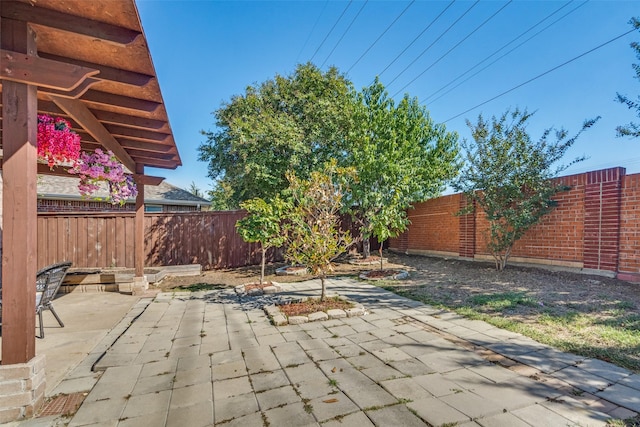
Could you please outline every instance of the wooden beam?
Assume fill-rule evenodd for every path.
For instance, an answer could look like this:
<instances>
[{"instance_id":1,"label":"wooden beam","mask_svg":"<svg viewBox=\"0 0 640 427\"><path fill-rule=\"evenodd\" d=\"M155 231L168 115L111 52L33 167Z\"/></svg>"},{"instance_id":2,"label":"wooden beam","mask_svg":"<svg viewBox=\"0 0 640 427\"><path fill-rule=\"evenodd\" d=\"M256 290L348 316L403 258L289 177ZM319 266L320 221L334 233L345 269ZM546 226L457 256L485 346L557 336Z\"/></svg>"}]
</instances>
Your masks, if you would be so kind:
<instances>
[{"instance_id":1,"label":"wooden beam","mask_svg":"<svg viewBox=\"0 0 640 427\"><path fill-rule=\"evenodd\" d=\"M83 100L102 105L122 107L123 108L151 113L155 112L156 110L161 104L157 102L151 101L103 92L93 90L89 90L83 97Z\"/></svg>"},{"instance_id":2,"label":"wooden beam","mask_svg":"<svg viewBox=\"0 0 640 427\"><path fill-rule=\"evenodd\" d=\"M128 115L95 109L91 109L92 112L97 119L103 123L116 124L142 129L158 130L167 126L167 122L160 120L150 119L142 117Z\"/></svg>"},{"instance_id":3,"label":"wooden beam","mask_svg":"<svg viewBox=\"0 0 640 427\"><path fill-rule=\"evenodd\" d=\"M76 99L82 97L89 89L93 85L100 82L100 80L93 78L89 77L82 82L75 89L68 91L64 91L48 88L39 88L40 92L48 94L72 99Z\"/></svg>"},{"instance_id":4,"label":"wooden beam","mask_svg":"<svg viewBox=\"0 0 640 427\"><path fill-rule=\"evenodd\" d=\"M136 278L144 278L144 244L145 240L144 231L144 204L145 186L144 182L141 180L136 183L138 193L136 199L136 204L134 240L134 252L135 274ZM144 176L144 166L137 163L135 171L136 176Z\"/></svg>"},{"instance_id":5,"label":"wooden beam","mask_svg":"<svg viewBox=\"0 0 640 427\"><path fill-rule=\"evenodd\" d=\"M64 91L70 91L76 88L88 77L98 74L99 70L42 58L33 55L29 55L2 49L0 52L0 57L2 64L0 68L0 79L35 85L46 88Z\"/></svg>"},{"instance_id":6,"label":"wooden beam","mask_svg":"<svg viewBox=\"0 0 640 427\"><path fill-rule=\"evenodd\" d=\"M37 259L37 177L36 173L37 151L37 86L10 81L3 81L2 88L3 144L2 239L2 365L26 363L35 357L35 311ZM24 22L4 19L0 31L1 48L36 55L35 32Z\"/></svg>"},{"instance_id":7,"label":"wooden beam","mask_svg":"<svg viewBox=\"0 0 640 427\"><path fill-rule=\"evenodd\" d=\"M83 103L78 100L69 99L55 96L51 96L52 101L83 127L92 137L107 149L112 151L121 162L131 171L135 171L136 166L134 161L119 143L105 128L95 117Z\"/></svg>"},{"instance_id":8,"label":"wooden beam","mask_svg":"<svg viewBox=\"0 0 640 427\"><path fill-rule=\"evenodd\" d=\"M61 176L71 178L79 178L78 174L69 174L66 167L59 166L55 166L52 168L45 164L37 163L37 174L42 175L46 175ZM145 175L133 174L135 182L141 182L148 186L156 186L161 184L165 179L164 177L160 177ZM4 169L3 168L3 159L0 158L0 170Z\"/></svg>"},{"instance_id":9,"label":"wooden beam","mask_svg":"<svg viewBox=\"0 0 640 427\"><path fill-rule=\"evenodd\" d=\"M119 45L124 46L128 45L134 41L141 33L137 31L73 15L20 2L3 0L0 12L2 17L41 25L83 35Z\"/></svg>"},{"instance_id":10,"label":"wooden beam","mask_svg":"<svg viewBox=\"0 0 640 427\"><path fill-rule=\"evenodd\" d=\"M94 69L100 72L97 77L102 80L107 80L119 83L122 83L138 87L143 87L156 77L149 75L93 63L56 55L43 52L39 52L39 56L45 58L78 66Z\"/></svg>"},{"instance_id":11,"label":"wooden beam","mask_svg":"<svg viewBox=\"0 0 640 427\"><path fill-rule=\"evenodd\" d=\"M136 149L155 152L170 152L176 148L171 144L161 144L148 142L144 142L136 140L132 140L124 138L118 138L118 140L122 146L128 149Z\"/></svg>"},{"instance_id":12,"label":"wooden beam","mask_svg":"<svg viewBox=\"0 0 640 427\"><path fill-rule=\"evenodd\" d=\"M51 101L39 99L38 102L38 109L39 113L61 116L66 116L66 113L62 110L54 103Z\"/></svg>"},{"instance_id":13,"label":"wooden beam","mask_svg":"<svg viewBox=\"0 0 640 427\"><path fill-rule=\"evenodd\" d=\"M134 178L136 182L137 183L141 183L145 185L153 186L157 186L161 184L164 180L166 178L162 177L157 177L153 176L145 175L134 174Z\"/></svg>"},{"instance_id":14,"label":"wooden beam","mask_svg":"<svg viewBox=\"0 0 640 427\"><path fill-rule=\"evenodd\" d=\"M159 132L155 132L146 130L137 129L116 125L107 124L105 127L112 134L117 137L131 138L136 139L154 142L165 142L171 136L168 134Z\"/></svg>"},{"instance_id":15,"label":"wooden beam","mask_svg":"<svg viewBox=\"0 0 640 427\"><path fill-rule=\"evenodd\" d=\"M132 149L126 150L137 163L139 161L136 159L153 160L171 160L177 155L174 153L160 153L149 151L138 150Z\"/></svg>"},{"instance_id":16,"label":"wooden beam","mask_svg":"<svg viewBox=\"0 0 640 427\"><path fill-rule=\"evenodd\" d=\"M181 165L181 162L177 161L158 160L152 159L140 158L139 161L146 166L161 168L168 169L174 169Z\"/></svg>"}]
</instances>

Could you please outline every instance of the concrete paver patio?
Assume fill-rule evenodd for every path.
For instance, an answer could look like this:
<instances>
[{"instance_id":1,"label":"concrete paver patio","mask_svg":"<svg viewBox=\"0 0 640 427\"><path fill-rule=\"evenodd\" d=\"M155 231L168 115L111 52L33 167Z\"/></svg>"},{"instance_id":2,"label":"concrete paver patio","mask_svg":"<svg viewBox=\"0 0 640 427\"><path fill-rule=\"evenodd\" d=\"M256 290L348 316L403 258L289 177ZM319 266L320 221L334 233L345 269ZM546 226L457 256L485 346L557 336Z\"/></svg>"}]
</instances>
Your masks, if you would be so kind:
<instances>
[{"instance_id":1,"label":"concrete paver patio","mask_svg":"<svg viewBox=\"0 0 640 427\"><path fill-rule=\"evenodd\" d=\"M22 426L59 425L80 426L279 426L411 426L415 425L500 426L605 426L608 419L634 417L640 409L640 376L610 364L554 350L525 337L416 302L353 279L343 278L328 280L327 292L341 295L363 304L369 313L364 316L277 327L270 324L256 297L239 300L232 289L192 293L162 293L153 298L140 299L125 318L102 340L84 362L77 365L49 394L87 393L84 402L71 418L48 416L13 424ZM285 292L300 295L318 295L319 281L285 284ZM90 372L89 365L102 374Z\"/></svg>"}]
</instances>

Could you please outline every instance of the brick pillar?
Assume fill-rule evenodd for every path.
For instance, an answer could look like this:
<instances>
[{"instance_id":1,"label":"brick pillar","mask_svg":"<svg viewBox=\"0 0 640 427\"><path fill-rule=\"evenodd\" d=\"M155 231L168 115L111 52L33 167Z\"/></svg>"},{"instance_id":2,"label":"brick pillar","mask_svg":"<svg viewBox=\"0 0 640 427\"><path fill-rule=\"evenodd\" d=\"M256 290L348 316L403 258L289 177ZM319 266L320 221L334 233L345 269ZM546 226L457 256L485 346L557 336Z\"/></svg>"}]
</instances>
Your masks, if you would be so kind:
<instances>
[{"instance_id":1,"label":"brick pillar","mask_svg":"<svg viewBox=\"0 0 640 427\"><path fill-rule=\"evenodd\" d=\"M622 184L625 174L625 168L617 167L587 173L587 180L585 190L584 254L583 259L585 269L612 271L617 271L619 255L620 221L621 193Z\"/></svg>"},{"instance_id":2,"label":"brick pillar","mask_svg":"<svg viewBox=\"0 0 640 427\"><path fill-rule=\"evenodd\" d=\"M475 252L475 236L476 232L475 213L475 208L472 212L459 216L459 256L467 258L474 258ZM460 210L466 209L469 203L466 196L463 194L459 194L460 200Z\"/></svg>"},{"instance_id":3,"label":"brick pillar","mask_svg":"<svg viewBox=\"0 0 640 427\"><path fill-rule=\"evenodd\" d=\"M410 224L409 227L401 234L395 238L393 242L390 242L389 248L392 248L401 253L408 253L409 239L410 228Z\"/></svg>"},{"instance_id":4,"label":"brick pillar","mask_svg":"<svg viewBox=\"0 0 640 427\"><path fill-rule=\"evenodd\" d=\"M22 363L7 365L0 365L0 424L33 417L40 408L44 402L46 385L45 368L46 362L45 355L41 354L36 356L26 363Z\"/></svg>"}]
</instances>

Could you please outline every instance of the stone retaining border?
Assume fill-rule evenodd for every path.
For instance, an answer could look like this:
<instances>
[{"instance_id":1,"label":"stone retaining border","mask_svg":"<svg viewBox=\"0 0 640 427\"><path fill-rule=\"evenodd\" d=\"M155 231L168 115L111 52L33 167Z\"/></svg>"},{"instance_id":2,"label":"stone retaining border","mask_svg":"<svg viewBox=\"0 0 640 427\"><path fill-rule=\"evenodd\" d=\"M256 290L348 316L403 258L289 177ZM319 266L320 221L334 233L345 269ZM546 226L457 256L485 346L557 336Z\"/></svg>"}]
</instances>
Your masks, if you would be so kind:
<instances>
[{"instance_id":1,"label":"stone retaining border","mask_svg":"<svg viewBox=\"0 0 640 427\"><path fill-rule=\"evenodd\" d=\"M274 273L278 276L303 276L308 274L308 269L304 266L293 266L290 265L284 266L276 269ZM290 270L288 269L293 268Z\"/></svg>"},{"instance_id":2,"label":"stone retaining border","mask_svg":"<svg viewBox=\"0 0 640 427\"><path fill-rule=\"evenodd\" d=\"M379 277L368 277L366 274L370 272L365 272L360 274L359 277L360 278L364 280L369 280L373 281L382 280L403 280L408 279L409 275L408 271L404 270L399 270L399 272L391 276Z\"/></svg>"},{"instance_id":3,"label":"stone retaining border","mask_svg":"<svg viewBox=\"0 0 640 427\"><path fill-rule=\"evenodd\" d=\"M354 307L345 310L339 309L331 309L326 312L321 311L312 313L306 316L291 316L287 317L280 309L278 305L266 305L263 309L271 321L276 326L293 325L311 322L350 317L362 316L367 314L363 305L361 304L354 303ZM302 302L311 299L308 297L306 298L301 298L292 302ZM345 298L340 297L342 300L352 302Z\"/></svg>"},{"instance_id":4,"label":"stone retaining border","mask_svg":"<svg viewBox=\"0 0 640 427\"><path fill-rule=\"evenodd\" d=\"M235 292L240 296L257 296L267 294L273 294L278 293L282 291L282 287L279 283L275 282L271 282L271 286L267 286L263 288L253 288L246 292L246 285L252 285L253 283L242 284L235 287Z\"/></svg>"}]
</instances>

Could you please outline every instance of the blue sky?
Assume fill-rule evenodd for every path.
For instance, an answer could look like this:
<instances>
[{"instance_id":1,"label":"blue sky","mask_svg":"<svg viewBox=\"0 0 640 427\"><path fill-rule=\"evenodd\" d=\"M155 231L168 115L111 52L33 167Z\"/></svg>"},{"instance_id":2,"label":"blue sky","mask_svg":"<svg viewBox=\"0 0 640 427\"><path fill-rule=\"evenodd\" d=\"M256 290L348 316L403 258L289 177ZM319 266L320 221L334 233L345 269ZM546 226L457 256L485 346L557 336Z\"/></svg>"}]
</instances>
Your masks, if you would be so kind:
<instances>
[{"instance_id":1,"label":"blue sky","mask_svg":"<svg viewBox=\"0 0 640 427\"><path fill-rule=\"evenodd\" d=\"M640 15L638 1L428 1L275 1L136 0L183 166L173 171L148 168L147 173L166 177L168 182L186 189L193 180L202 191L212 188L205 163L197 160L199 144L205 140L199 131L216 129L212 113L235 94L243 94L247 85L262 82L278 74L289 75L298 63L311 61L325 69L332 65L348 76L358 90L371 83L377 74L392 96L399 98L406 92L426 106L434 120L458 132L461 138L471 138L465 119L476 120L480 113L487 117L503 113L508 108L524 108L536 112L529 124L530 135L536 140L545 128L555 127L577 132L585 119L602 116L596 126L582 135L567 155L567 160L584 155L590 158L569 168L566 174L617 166L627 167L627 173L640 173L640 140L615 138L615 126L639 120L634 112L613 101L617 91L637 99L640 89L631 64L638 61L628 44L640 40L640 31L632 32L553 71L549 71L631 30L629 18Z\"/></svg>"}]
</instances>

